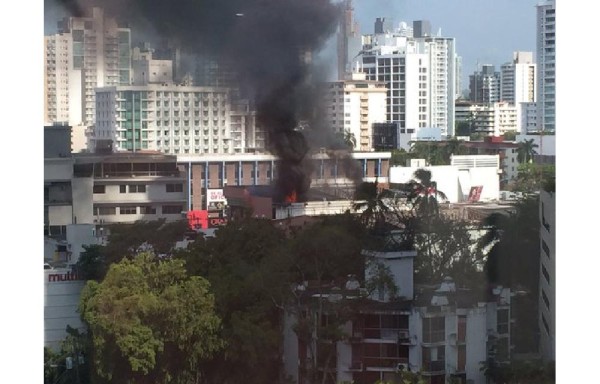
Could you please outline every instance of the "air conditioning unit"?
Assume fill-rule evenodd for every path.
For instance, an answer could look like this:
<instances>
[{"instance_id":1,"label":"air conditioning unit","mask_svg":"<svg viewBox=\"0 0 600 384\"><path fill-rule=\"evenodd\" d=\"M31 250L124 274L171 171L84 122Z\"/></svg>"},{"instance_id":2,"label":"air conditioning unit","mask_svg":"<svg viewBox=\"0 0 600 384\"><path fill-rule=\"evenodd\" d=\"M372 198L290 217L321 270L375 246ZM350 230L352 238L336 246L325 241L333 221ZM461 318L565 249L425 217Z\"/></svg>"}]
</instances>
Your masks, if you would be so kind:
<instances>
[{"instance_id":1,"label":"air conditioning unit","mask_svg":"<svg viewBox=\"0 0 600 384\"><path fill-rule=\"evenodd\" d=\"M410 371L410 368L408 363L398 363L396 367L396 372L399 372Z\"/></svg>"}]
</instances>

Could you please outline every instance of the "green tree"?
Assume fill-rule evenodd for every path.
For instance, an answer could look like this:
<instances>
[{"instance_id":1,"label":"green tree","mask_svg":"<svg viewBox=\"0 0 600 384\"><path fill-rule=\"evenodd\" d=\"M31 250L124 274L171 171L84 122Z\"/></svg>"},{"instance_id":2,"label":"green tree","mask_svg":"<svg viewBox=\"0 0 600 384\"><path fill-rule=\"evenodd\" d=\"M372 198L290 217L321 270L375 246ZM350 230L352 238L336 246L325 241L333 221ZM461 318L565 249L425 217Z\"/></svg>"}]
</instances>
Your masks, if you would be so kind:
<instances>
[{"instance_id":1,"label":"green tree","mask_svg":"<svg viewBox=\"0 0 600 384\"><path fill-rule=\"evenodd\" d=\"M93 245L83 245L84 250L80 255L76 266L81 278L85 280L92 280L101 281L104 277L108 268L105 256L105 247L100 245L95 244Z\"/></svg>"},{"instance_id":2,"label":"green tree","mask_svg":"<svg viewBox=\"0 0 600 384\"><path fill-rule=\"evenodd\" d=\"M410 153L416 158L420 158L425 159L426 163L430 165L441 165L446 164L444 156L444 151L439 143L427 142L416 142L411 146Z\"/></svg>"},{"instance_id":3,"label":"green tree","mask_svg":"<svg viewBox=\"0 0 600 384\"><path fill-rule=\"evenodd\" d=\"M400 148L402 149L393 149L391 152L391 158L390 162L392 166L406 166L409 159L415 158L415 154L408 152L404 149Z\"/></svg>"},{"instance_id":4,"label":"green tree","mask_svg":"<svg viewBox=\"0 0 600 384\"><path fill-rule=\"evenodd\" d=\"M109 265L115 262L119 262L122 258L134 256L139 252L145 250L151 250L158 254L171 254L176 241L182 240L188 231L188 225L187 220L180 220L172 222L168 222L164 219L150 221L139 221L134 223L120 224L113 224L108 226L109 233L107 245L104 252L106 263Z\"/></svg>"},{"instance_id":5,"label":"green tree","mask_svg":"<svg viewBox=\"0 0 600 384\"><path fill-rule=\"evenodd\" d=\"M522 163L518 165L518 174L516 179L511 183L511 190L526 193L535 193L542 189L551 190L555 190L555 166L551 164Z\"/></svg>"},{"instance_id":6,"label":"green tree","mask_svg":"<svg viewBox=\"0 0 600 384\"><path fill-rule=\"evenodd\" d=\"M222 321L222 336L228 347L216 354L202 365L205 373L204 380L208 383L258 383L277 382L281 368L282 356L282 308L287 298L291 294L290 283L291 256L286 247L286 235L284 231L274 227L272 221L265 219L246 218L230 222L217 230L214 237L198 239L185 250L177 253L176 257L186 260L189 274L205 276L210 283L215 296L215 308Z\"/></svg>"},{"instance_id":7,"label":"green tree","mask_svg":"<svg viewBox=\"0 0 600 384\"><path fill-rule=\"evenodd\" d=\"M443 147L443 156L444 164L450 164L452 155L462 155L467 154L467 150L462 141L455 138L446 141Z\"/></svg>"},{"instance_id":8,"label":"green tree","mask_svg":"<svg viewBox=\"0 0 600 384\"><path fill-rule=\"evenodd\" d=\"M517 132L515 131L506 131L503 135L503 140L506 141L515 141L516 139Z\"/></svg>"},{"instance_id":9,"label":"green tree","mask_svg":"<svg viewBox=\"0 0 600 384\"><path fill-rule=\"evenodd\" d=\"M539 146L534 143L534 139L529 139L518 143L517 152L517 158L518 162L522 164L525 163L529 163L533 161L533 157L537 153L535 149Z\"/></svg>"},{"instance_id":10,"label":"green tree","mask_svg":"<svg viewBox=\"0 0 600 384\"><path fill-rule=\"evenodd\" d=\"M465 136L469 137L471 134L471 126L469 122L467 121L456 121L455 126L455 136Z\"/></svg>"},{"instance_id":11,"label":"green tree","mask_svg":"<svg viewBox=\"0 0 600 384\"><path fill-rule=\"evenodd\" d=\"M515 352L531 352L537 350L538 318L537 320L540 244L539 200L537 196L530 196L517 203L513 212L505 214L495 213L487 217L484 221L486 232L479 242L478 247L486 256L484 269L488 281L492 284L499 284L517 291L525 292L526 295L518 297L513 305L514 315L517 319L518 326L512 336Z\"/></svg>"},{"instance_id":12,"label":"green tree","mask_svg":"<svg viewBox=\"0 0 600 384\"><path fill-rule=\"evenodd\" d=\"M433 181L431 175L431 171L424 169L418 169L414 172L413 179L404 187L408 194L407 199L412 207L413 211L417 216L425 219L439 215L439 207L438 198L446 200L447 198L444 192L437 189L437 182Z\"/></svg>"},{"instance_id":13,"label":"green tree","mask_svg":"<svg viewBox=\"0 0 600 384\"><path fill-rule=\"evenodd\" d=\"M112 264L102 282L88 281L82 292L79 310L93 337L94 371L101 378L112 383L165 383L197 380L201 375L199 364L211 356L223 346L219 336L220 321L214 312L214 299L209 290L209 283L201 277L188 277L183 260L160 260L151 253L141 253L130 259L124 259L118 263Z\"/></svg>"},{"instance_id":14,"label":"green tree","mask_svg":"<svg viewBox=\"0 0 600 384\"><path fill-rule=\"evenodd\" d=\"M379 184L376 180L375 182L364 182L358 185L355 192L353 207L354 211L361 211L360 218L364 226L374 232L380 232L385 230L386 222L386 215L391 211L389 206L385 203L385 199L392 197L389 191L385 189L379 188Z\"/></svg>"},{"instance_id":15,"label":"green tree","mask_svg":"<svg viewBox=\"0 0 600 384\"><path fill-rule=\"evenodd\" d=\"M515 384L527 383L536 384L554 384L556 379L555 374L555 362L549 362L546 363L540 360L516 360L509 363L504 363L500 364L491 359L481 363L481 369L484 373L486 377L496 383Z\"/></svg>"}]
</instances>

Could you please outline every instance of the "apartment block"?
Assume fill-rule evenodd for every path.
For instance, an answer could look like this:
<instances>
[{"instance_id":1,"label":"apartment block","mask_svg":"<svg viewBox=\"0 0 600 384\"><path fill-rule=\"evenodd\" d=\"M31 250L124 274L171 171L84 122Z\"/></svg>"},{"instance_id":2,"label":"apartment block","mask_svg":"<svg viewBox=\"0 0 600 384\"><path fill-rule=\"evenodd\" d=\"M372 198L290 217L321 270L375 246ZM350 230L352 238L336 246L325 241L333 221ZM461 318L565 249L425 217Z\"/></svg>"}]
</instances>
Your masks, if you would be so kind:
<instances>
[{"instance_id":1,"label":"apartment block","mask_svg":"<svg viewBox=\"0 0 600 384\"><path fill-rule=\"evenodd\" d=\"M469 88L470 92L469 99L473 102L486 104L500 101L500 72L495 71L494 65L488 64L484 64L481 68L469 76Z\"/></svg>"},{"instance_id":2,"label":"apartment block","mask_svg":"<svg viewBox=\"0 0 600 384\"><path fill-rule=\"evenodd\" d=\"M536 16L536 48L537 52L536 56L538 69L537 88L537 117L538 131L542 131L555 132L555 84L556 76L555 72L556 56L555 50L556 44L556 6L554 0L546 0L540 2L536 7L537 11Z\"/></svg>"},{"instance_id":3,"label":"apartment block","mask_svg":"<svg viewBox=\"0 0 600 384\"><path fill-rule=\"evenodd\" d=\"M238 99L232 100L230 88L184 86L169 84L149 84L145 86L125 86L101 88L97 89L97 122L95 128L95 142L109 141L116 151L156 150L168 154L229 154L265 151L267 137L264 131L255 129L255 113L250 109L248 101Z\"/></svg>"},{"instance_id":4,"label":"apartment block","mask_svg":"<svg viewBox=\"0 0 600 384\"><path fill-rule=\"evenodd\" d=\"M131 84L131 29L120 27L114 18L106 17L102 8L93 8L89 17L68 17L59 22L57 34L45 37L46 52L44 65L46 102L45 107L46 124L58 121L67 122L72 125L85 125L90 126L95 123L95 88L123 84Z\"/></svg>"},{"instance_id":5,"label":"apartment block","mask_svg":"<svg viewBox=\"0 0 600 384\"><path fill-rule=\"evenodd\" d=\"M395 300L390 300L389 291L381 286L370 293L356 276L350 276L346 279L323 284L313 281L301 282L295 289L298 300L297 309L290 306L284 318L284 370L298 383L310 383L310 372L318 372L317 379L327 383L349 382L369 384L377 382L401 382L404 372L420 372L427 383L434 384L452 382L480 384L486 383L486 378L481 369L481 362L489 360L503 362L510 360L511 340L511 294L508 288L494 287L483 297L465 289L460 289L450 276L433 287L414 286L412 279L414 259L418 253L396 243L396 248L383 251L364 250L363 254L369 261L365 267L365 281L372 277L371 266L381 262L390 271L399 293ZM352 311L352 316L337 326L346 337L335 340L316 334L299 336L295 325L308 319L315 322L315 327L335 324L340 308Z\"/></svg>"},{"instance_id":6,"label":"apartment block","mask_svg":"<svg viewBox=\"0 0 600 384\"><path fill-rule=\"evenodd\" d=\"M533 52L523 52L519 51L513 53L513 61L501 65L500 92L500 100L515 105L525 102L536 102L536 83L537 67L533 60Z\"/></svg>"},{"instance_id":7,"label":"apartment block","mask_svg":"<svg viewBox=\"0 0 600 384\"><path fill-rule=\"evenodd\" d=\"M456 95L456 58L454 38L426 35L414 37L400 30L363 36L362 67L367 76L367 80L377 80L385 83L388 89L387 100L387 122L398 122L401 128L413 128L429 127L440 128L443 135L452 135L454 130L454 103Z\"/></svg>"},{"instance_id":8,"label":"apartment block","mask_svg":"<svg viewBox=\"0 0 600 384\"><path fill-rule=\"evenodd\" d=\"M353 149L359 151L370 151L374 149L372 140L374 123L382 123L386 121L386 83L366 80L366 74L353 72L346 80L326 84L327 116L333 131L338 134L351 133L356 141L356 145Z\"/></svg>"}]
</instances>

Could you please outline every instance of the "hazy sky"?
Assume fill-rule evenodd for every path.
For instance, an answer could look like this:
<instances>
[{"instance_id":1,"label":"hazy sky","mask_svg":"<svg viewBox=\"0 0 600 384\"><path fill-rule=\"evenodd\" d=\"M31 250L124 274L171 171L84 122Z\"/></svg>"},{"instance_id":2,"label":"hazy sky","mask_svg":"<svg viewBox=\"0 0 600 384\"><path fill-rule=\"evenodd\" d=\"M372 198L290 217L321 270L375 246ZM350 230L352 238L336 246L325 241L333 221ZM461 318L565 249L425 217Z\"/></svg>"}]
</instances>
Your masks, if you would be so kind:
<instances>
[{"instance_id":1,"label":"hazy sky","mask_svg":"<svg viewBox=\"0 0 600 384\"><path fill-rule=\"evenodd\" d=\"M374 20L378 17L385 17L392 20L395 27L402 21L410 23L414 20L429 20L435 34L441 28L442 36L455 38L457 52L462 58L462 89L467 88L466 80L476 67L476 63L485 64L494 64L498 70L500 65L510 60L514 51L531 51L535 53L535 5L538 0L354 0L355 18L359 22L361 34L373 33ZM45 19L45 33L51 33L55 31L57 21L61 12L53 12L48 4L53 2L48 0L45 9L47 13ZM322 55L329 64L335 59L335 46L334 41Z\"/></svg>"}]
</instances>

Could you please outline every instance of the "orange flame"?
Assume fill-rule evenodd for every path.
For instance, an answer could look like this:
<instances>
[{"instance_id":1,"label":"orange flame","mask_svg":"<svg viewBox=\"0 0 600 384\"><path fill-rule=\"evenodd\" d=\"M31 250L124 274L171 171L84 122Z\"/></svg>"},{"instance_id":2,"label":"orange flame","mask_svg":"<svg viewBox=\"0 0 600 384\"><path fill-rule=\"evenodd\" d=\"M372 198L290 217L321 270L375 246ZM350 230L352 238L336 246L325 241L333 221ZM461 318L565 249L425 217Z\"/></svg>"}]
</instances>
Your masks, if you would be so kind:
<instances>
[{"instance_id":1,"label":"orange flame","mask_svg":"<svg viewBox=\"0 0 600 384\"><path fill-rule=\"evenodd\" d=\"M297 195L295 190L293 190L290 194L285 197L285 202L288 203L293 203L297 202Z\"/></svg>"}]
</instances>

